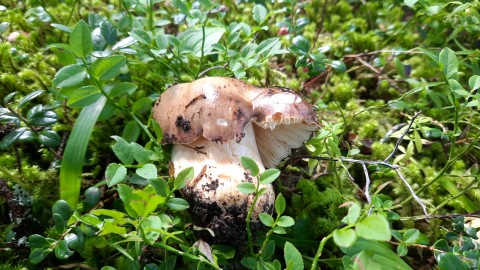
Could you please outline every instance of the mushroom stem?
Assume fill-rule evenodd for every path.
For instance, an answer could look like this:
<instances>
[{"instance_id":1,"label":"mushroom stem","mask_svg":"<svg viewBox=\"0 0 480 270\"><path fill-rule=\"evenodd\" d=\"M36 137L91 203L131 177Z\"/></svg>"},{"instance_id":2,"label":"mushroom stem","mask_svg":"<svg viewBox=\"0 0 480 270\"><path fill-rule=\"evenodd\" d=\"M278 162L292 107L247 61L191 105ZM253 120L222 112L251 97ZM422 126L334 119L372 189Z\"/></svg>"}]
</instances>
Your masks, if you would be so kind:
<instances>
[{"instance_id":1,"label":"mushroom stem","mask_svg":"<svg viewBox=\"0 0 480 270\"><path fill-rule=\"evenodd\" d=\"M187 183L185 193L198 196L203 203L212 204L216 204L221 210L222 214L228 214L232 207L244 212L245 217L250 206L253 201L253 194L246 194L240 193L237 189L237 185L243 182L251 182L257 185L257 179L249 174L242 166L240 160L241 156L246 156L254 160L259 168L261 174L265 169L258 151L253 129L251 121L244 129L244 136L240 142L230 141L221 143L208 140L202 138L190 144L184 145L174 145L172 152L172 162L174 166L175 177L182 170L188 167L193 167L195 175L193 179ZM261 185L267 188L268 192L259 198L255 207L253 214L253 219L257 218L259 213L269 211L273 205L274 197L273 189L271 185Z\"/></svg>"}]
</instances>

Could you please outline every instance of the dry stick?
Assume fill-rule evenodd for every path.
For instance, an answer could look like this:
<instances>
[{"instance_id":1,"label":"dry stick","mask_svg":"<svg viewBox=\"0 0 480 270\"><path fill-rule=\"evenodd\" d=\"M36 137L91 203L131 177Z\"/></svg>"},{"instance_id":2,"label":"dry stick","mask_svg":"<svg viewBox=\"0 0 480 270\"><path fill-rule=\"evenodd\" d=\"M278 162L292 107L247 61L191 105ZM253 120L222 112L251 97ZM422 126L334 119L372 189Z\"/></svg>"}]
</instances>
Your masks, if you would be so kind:
<instances>
[{"instance_id":1,"label":"dry stick","mask_svg":"<svg viewBox=\"0 0 480 270\"><path fill-rule=\"evenodd\" d=\"M378 161L360 160L348 158L334 158L330 157L308 156L303 156L298 158L306 158L319 160L332 161L337 161L354 163L361 164L363 168L366 178L367 183L369 186L370 179L368 175L368 171L366 165L380 165L388 167L394 170L407 187L412 195L412 196L418 203L421 207L425 215L425 219L429 217L426 205L422 201L416 194L411 186L400 171L400 166L389 163L388 161L396 152L401 142L413 124L415 120L419 115L422 111L418 111L412 118L407 128L397 141L395 146L393 150L386 159L382 161ZM369 201L369 190L366 185L365 191L365 195Z\"/></svg>"},{"instance_id":2,"label":"dry stick","mask_svg":"<svg viewBox=\"0 0 480 270\"><path fill-rule=\"evenodd\" d=\"M399 87L394 80L393 80L389 77L381 73L381 71L377 69L369 63L364 60L361 56L356 56L355 59L369 69L376 73L379 78L381 78L386 79L393 88L402 93L405 91Z\"/></svg>"},{"instance_id":3,"label":"dry stick","mask_svg":"<svg viewBox=\"0 0 480 270\"><path fill-rule=\"evenodd\" d=\"M441 250L434 248L430 246L419 244L408 244L408 246L416 247L426 249L432 251L432 252L445 253L449 252L450 251ZM474 260L474 259L459 255L457 255L460 259L466 262L473 262ZM392 241L386 241L386 242L397 246L401 244L401 243L396 242Z\"/></svg>"},{"instance_id":4,"label":"dry stick","mask_svg":"<svg viewBox=\"0 0 480 270\"><path fill-rule=\"evenodd\" d=\"M436 215L432 214L427 217L429 218L447 219L452 219L458 217L465 217L480 218L480 211L478 211L473 213L459 214L448 214ZM422 215L420 216L404 217L400 217L399 220L416 220L425 219L426 217Z\"/></svg>"},{"instance_id":5,"label":"dry stick","mask_svg":"<svg viewBox=\"0 0 480 270\"><path fill-rule=\"evenodd\" d=\"M392 127L380 141L380 143L385 143L389 141L392 134L402 128L406 125L408 125L405 123L401 123Z\"/></svg>"},{"instance_id":6,"label":"dry stick","mask_svg":"<svg viewBox=\"0 0 480 270\"><path fill-rule=\"evenodd\" d=\"M370 181L371 183L368 171L366 164L362 163L362 167L364 172L366 181L365 186L365 191L364 191L367 201L370 205L371 202L371 199L369 191Z\"/></svg>"},{"instance_id":7,"label":"dry stick","mask_svg":"<svg viewBox=\"0 0 480 270\"><path fill-rule=\"evenodd\" d=\"M384 160L386 162L391 158L392 158L394 154L395 154L398 149L399 146L403 139L410 129L414 122L416 118L420 115L421 111L420 109L414 116L413 116L407 128L403 134L401 135L397 141L393 150Z\"/></svg>"},{"instance_id":8,"label":"dry stick","mask_svg":"<svg viewBox=\"0 0 480 270\"><path fill-rule=\"evenodd\" d=\"M421 206L427 220L429 216L429 215L426 207L410 185L402 174L399 169L395 169L396 173L405 184L409 190L412 195L412 196L420 205Z\"/></svg>"}]
</instances>

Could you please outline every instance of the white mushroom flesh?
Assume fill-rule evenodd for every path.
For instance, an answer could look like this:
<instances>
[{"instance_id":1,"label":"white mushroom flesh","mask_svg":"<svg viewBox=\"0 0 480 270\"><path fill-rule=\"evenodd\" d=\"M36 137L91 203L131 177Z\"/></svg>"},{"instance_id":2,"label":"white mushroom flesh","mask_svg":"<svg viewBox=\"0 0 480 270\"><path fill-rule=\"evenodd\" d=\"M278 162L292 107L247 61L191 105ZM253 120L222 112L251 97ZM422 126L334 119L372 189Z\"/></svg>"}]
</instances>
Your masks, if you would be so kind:
<instances>
[{"instance_id":1,"label":"white mushroom flesh","mask_svg":"<svg viewBox=\"0 0 480 270\"><path fill-rule=\"evenodd\" d=\"M239 143L234 140L222 143L212 141L202 138L192 143L184 145L177 144L173 146L172 153L172 162L174 166L175 177L182 170L189 167L194 167L194 178L187 183L187 189L192 189L203 202L212 204L216 203L222 210L225 214L232 207L244 208L246 214L253 200L253 194L246 194L240 193L237 189L237 185L243 182L250 182L257 183L257 179L248 174L241 164L240 157L245 156L251 158L257 163L261 174L265 169L258 151L252 121L244 129L245 135ZM258 201L253 213L253 218L256 219L259 213L270 210L262 208L273 206L274 200L274 192L271 185L261 185L267 189L267 193L261 196Z\"/></svg>"}]
</instances>

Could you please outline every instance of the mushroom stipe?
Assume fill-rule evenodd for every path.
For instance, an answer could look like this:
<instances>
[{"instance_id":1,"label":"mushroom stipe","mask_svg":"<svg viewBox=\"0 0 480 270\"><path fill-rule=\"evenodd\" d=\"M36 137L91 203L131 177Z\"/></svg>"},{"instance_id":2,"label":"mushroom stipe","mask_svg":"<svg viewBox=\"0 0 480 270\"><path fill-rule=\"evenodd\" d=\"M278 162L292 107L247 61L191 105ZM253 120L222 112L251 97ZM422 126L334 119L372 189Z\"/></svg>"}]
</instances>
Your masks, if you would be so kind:
<instances>
[{"instance_id":1,"label":"mushroom stipe","mask_svg":"<svg viewBox=\"0 0 480 270\"><path fill-rule=\"evenodd\" d=\"M318 120L314 109L305 99L295 92L279 88L264 88L248 84L234 78L208 77L189 83L177 84L166 90L155 104L153 116L164 132L162 143L173 144L172 153L172 176L176 177L180 171L193 166L195 175L181 192L191 205L189 210L196 225L211 229L216 236L210 239L213 243L225 243L240 246L246 242L246 217L255 195L240 193L236 186L242 182L250 182L256 185L258 180L241 166L240 157L247 156L255 161L261 174L268 167L273 167L290 154L291 149L300 147L318 127ZM271 184L260 186L268 191L259 197L252 215L252 232L263 227L257 218L261 212L272 213L275 195Z\"/></svg>"}]
</instances>

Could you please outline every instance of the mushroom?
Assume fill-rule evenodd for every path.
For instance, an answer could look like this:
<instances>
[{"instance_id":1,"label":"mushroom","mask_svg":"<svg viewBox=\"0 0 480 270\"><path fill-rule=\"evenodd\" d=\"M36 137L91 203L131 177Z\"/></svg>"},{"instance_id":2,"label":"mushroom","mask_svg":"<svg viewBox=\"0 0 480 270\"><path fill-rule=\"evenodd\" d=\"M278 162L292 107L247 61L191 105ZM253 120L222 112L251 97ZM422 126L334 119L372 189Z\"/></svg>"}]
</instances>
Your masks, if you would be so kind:
<instances>
[{"instance_id":1,"label":"mushroom","mask_svg":"<svg viewBox=\"0 0 480 270\"><path fill-rule=\"evenodd\" d=\"M297 93L279 88L264 88L244 83L238 79L217 77L207 77L188 83L177 84L166 90L155 104L153 116L163 130L162 144L173 144L171 159L173 166L173 175L177 176L180 171L189 167L194 167L194 178L189 181L182 192L191 205L190 210L195 222L199 225L213 230L217 242L236 244L244 243L246 237L245 230L245 219L254 197L254 194L243 194L237 190L237 185L242 182L251 182L257 185L257 179L241 166L240 157L247 156L257 163L260 173L267 167L273 167L290 154L290 149L300 147L318 127L318 120L312 106ZM267 189L266 193L260 196L252 214L252 221L259 229L258 218L259 213L272 211L275 198L273 187L269 184L260 186Z\"/></svg>"}]
</instances>

